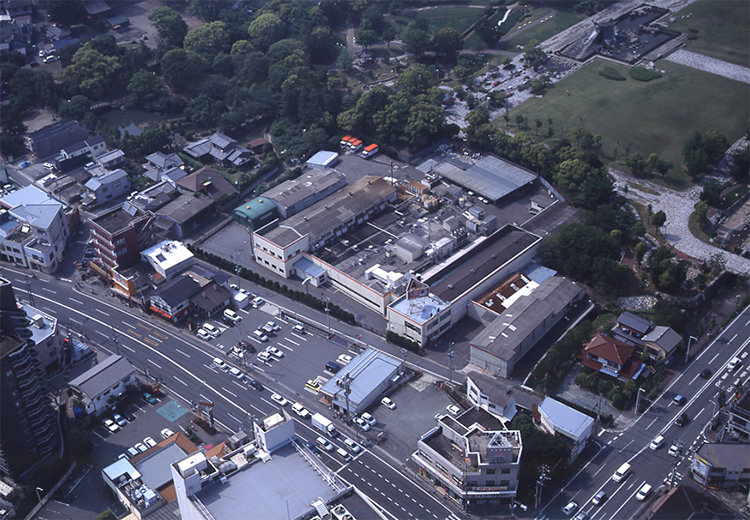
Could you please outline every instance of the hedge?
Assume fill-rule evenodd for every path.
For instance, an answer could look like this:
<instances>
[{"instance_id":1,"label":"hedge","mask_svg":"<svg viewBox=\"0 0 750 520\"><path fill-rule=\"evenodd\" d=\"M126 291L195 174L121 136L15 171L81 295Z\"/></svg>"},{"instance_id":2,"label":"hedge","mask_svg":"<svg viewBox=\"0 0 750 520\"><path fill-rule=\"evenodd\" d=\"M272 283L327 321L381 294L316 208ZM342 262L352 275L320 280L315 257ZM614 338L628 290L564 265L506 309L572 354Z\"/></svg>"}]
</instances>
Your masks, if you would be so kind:
<instances>
[{"instance_id":1,"label":"hedge","mask_svg":"<svg viewBox=\"0 0 750 520\"><path fill-rule=\"evenodd\" d=\"M319 311L325 311L327 302L321 300L310 294L291 289L285 285L281 285L278 281L268 280L259 274L246 268L239 266L231 261L200 249L189 243L187 247L192 253L200 258L205 260L214 265L235 274L238 266L240 268L240 276L245 279L272 290ZM356 320L354 315L335 304L328 302L329 315L340 320L352 324L356 324Z\"/></svg>"},{"instance_id":2,"label":"hedge","mask_svg":"<svg viewBox=\"0 0 750 520\"><path fill-rule=\"evenodd\" d=\"M616 81L626 81L626 78L623 76L616 70L612 67L606 67L597 73L604 78Z\"/></svg>"},{"instance_id":3,"label":"hedge","mask_svg":"<svg viewBox=\"0 0 750 520\"><path fill-rule=\"evenodd\" d=\"M391 342L397 345L413 352L418 352L420 349L419 343L409 339L396 333L392 331L387 331L386 336L387 341Z\"/></svg>"},{"instance_id":4,"label":"hedge","mask_svg":"<svg viewBox=\"0 0 750 520\"><path fill-rule=\"evenodd\" d=\"M630 76L634 79L639 81L646 82L656 79L661 78L662 74L658 70L652 69L647 69L643 67L635 67L630 70Z\"/></svg>"}]
</instances>

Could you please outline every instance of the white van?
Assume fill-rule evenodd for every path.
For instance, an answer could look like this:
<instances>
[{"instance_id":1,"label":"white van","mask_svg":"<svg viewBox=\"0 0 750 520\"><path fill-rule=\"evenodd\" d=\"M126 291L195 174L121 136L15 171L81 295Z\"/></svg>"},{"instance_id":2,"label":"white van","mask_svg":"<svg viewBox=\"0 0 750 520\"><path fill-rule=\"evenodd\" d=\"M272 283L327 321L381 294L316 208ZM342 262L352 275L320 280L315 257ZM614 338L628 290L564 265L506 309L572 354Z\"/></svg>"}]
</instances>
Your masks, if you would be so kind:
<instances>
[{"instance_id":1,"label":"white van","mask_svg":"<svg viewBox=\"0 0 750 520\"><path fill-rule=\"evenodd\" d=\"M235 323L240 322L241 318L237 313L230 309L225 309L223 313L224 316L228 319Z\"/></svg>"},{"instance_id":2,"label":"white van","mask_svg":"<svg viewBox=\"0 0 750 520\"><path fill-rule=\"evenodd\" d=\"M612 480L619 483L623 481L629 475L631 468L630 464L624 462L613 475Z\"/></svg>"},{"instance_id":3,"label":"white van","mask_svg":"<svg viewBox=\"0 0 750 520\"><path fill-rule=\"evenodd\" d=\"M650 493L652 488L650 484L646 483L644 483L642 487L639 490L636 495L636 499L639 501L643 501L648 497Z\"/></svg>"},{"instance_id":4,"label":"white van","mask_svg":"<svg viewBox=\"0 0 750 520\"><path fill-rule=\"evenodd\" d=\"M204 330L214 337L218 337L220 334L220 332L218 328L209 323L204 323L202 327L203 329Z\"/></svg>"}]
</instances>

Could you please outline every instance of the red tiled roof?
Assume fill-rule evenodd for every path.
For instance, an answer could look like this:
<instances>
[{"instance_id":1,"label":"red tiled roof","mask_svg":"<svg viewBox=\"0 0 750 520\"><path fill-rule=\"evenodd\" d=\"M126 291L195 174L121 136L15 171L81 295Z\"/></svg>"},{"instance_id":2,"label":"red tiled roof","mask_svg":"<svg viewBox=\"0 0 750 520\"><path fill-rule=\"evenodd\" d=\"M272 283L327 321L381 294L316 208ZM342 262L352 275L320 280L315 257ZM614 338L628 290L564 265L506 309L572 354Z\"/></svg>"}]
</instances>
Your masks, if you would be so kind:
<instances>
[{"instance_id":1,"label":"red tiled roof","mask_svg":"<svg viewBox=\"0 0 750 520\"><path fill-rule=\"evenodd\" d=\"M601 334L597 332L597 335L586 345L584 349L587 354L593 355L607 360L616 363L620 366L624 365L625 363L636 350L636 347Z\"/></svg>"}]
</instances>

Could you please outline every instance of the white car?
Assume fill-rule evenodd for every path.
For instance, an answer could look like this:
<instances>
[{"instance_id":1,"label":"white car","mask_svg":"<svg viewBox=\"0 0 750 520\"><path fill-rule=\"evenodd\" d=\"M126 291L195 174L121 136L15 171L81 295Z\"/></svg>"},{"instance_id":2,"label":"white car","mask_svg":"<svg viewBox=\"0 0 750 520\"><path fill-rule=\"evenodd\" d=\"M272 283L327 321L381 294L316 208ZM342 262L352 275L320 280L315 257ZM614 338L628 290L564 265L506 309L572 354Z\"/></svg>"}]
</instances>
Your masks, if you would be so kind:
<instances>
[{"instance_id":1,"label":"white car","mask_svg":"<svg viewBox=\"0 0 750 520\"><path fill-rule=\"evenodd\" d=\"M240 370L236 368L232 368L228 371L232 376L240 380L244 379L245 375L245 374L240 371Z\"/></svg>"},{"instance_id":2,"label":"white car","mask_svg":"<svg viewBox=\"0 0 750 520\"><path fill-rule=\"evenodd\" d=\"M578 504L575 502L571 501L563 508L563 512L564 514L569 516L570 515L578 508Z\"/></svg>"},{"instance_id":3,"label":"white car","mask_svg":"<svg viewBox=\"0 0 750 520\"><path fill-rule=\"evenodd\" d=\"M269 338L265 335L263 331L259 330L255 330L252 337L257 340L263 342L267 342Z\"/></svg>"},{"instance_id":4,"label":"white car","mask_svg":"<svg viewBox=\"0 0 750 520\"><path fill-rule=\"evenodd\" d=\"M270 327L276 332L277 332L281 330L281 327L274 322L269 320L266 325Z\"/></svg>"},{"instance_id":5,"label":"white car","mask_svg":"<svg viewBox=\"0 0 750 520\"><path fill-rule=\"evenodd\" d=\"M271 395L271 399L277 403L281 406L285 406L289 403L288 402L284 397L276 393L275 393Z\"/></svg>"},{"instance_id":6,"label":"white car","mask_svg":"<svg viewBox=\"0 0 750 520\"><path fill-rule=\"evenodd\" d=\"M219 358L213 358L213 364L218 368L223 371L227 371L228 367L224 361L223 361Z\"/></svg>"},{"instance_id":7,"label":"white car","mask_svg":"<svg viewBox=\"0 0 750 520\"><path fill-rule=\"evenodd\" d=\"M639 490L636 495L636 499L639 501L645 501L645 500L649 495L651 491L652 487L649 483L644 483L642 487Z\"/></svg>"},{"instance_id":8,"label":"white car","mask_svg":"<svg viewBox=\"0 0 750 520\"><path fill-rule=\"evenodd\" d=\"M147 437L143 440L143 444L147 446L149 448L151 448L157 445L156 441L151 437Z\"/></svg>"},{"instance_id":9,"label":"white car","mask_svg":"<svg viewBox=\"0 0 750 520\"><path fill-rule=\"evenodd\" d=\"M202 327L207 333L214 337L218 337L220 334L220 330L216 327L209 323L204 323Z\"/></svg>"},{"instance_id":10,"label":"white car","mask_svg":"<svg viewBox=\"0 0 750 520\"><path fill-rule=\"evenodd\" d=\"M266 362L271 360L271 356L268 352L262 351L257 354L257 358L262 361Z\"/></svg>"},{"instance_id":11,"label":"white car","mask_svg":"<svg viewBox=\"0 0 750 520\"><path fill-rule=\"evenodd\" d=\"M664 435L660 435L655 438L652 441L648 447L652 450L657 450L664 442Z\"/></svg>"},{"instance_id":12,"label":"white car","mask_svg":"<svg viewBox=\"0 0 750 520\"><path fill-rule=\"evenodd\" d=\"M381 400L381 404L392 410L396 408L396 404L389 398L385 397Z\"/></svg>"},{"instance_id":13,"label":"white car","mask_svg":"<svg viewBox=\"0 0 750 520\"><path fill-rule=\"evenodd\" d=\"M113 433L117 432L120 428L118 424L116 423L111 419L108 418L103 421L104 426L111 432Z\"/></svg>"},{"instance_id":14,"label":"white car","mask_svg":"<svg viewBox=\"0 0 750 520\"><path fill-rule=\"evenodd\" d=\"M271 355L279 359L284 357L284 353L277 348L272 346L266 347L266 351Z\"/></svg>"},{"instance_id":15,"label":"white car","mask_svg":"<svg viewBox=\"0 0 750 520\"><path fill-rule=\"evenodd\" d=\"M139 454L139 452L136 448L132 447L131 447L127 449L128 458L131 458Z\"/></svg>"},{"instance_id":16,"label":"white car","mask_svg":"<svg viewBox=\"0 0 750 520\"><path fill-rule=\"evenodd\" d=\"M202 328L200 328L196 333L197 337L206 341L209 341L214 337L207 332L207 331Z\"/></svg>"},{"instance_id":17,"label":"white car","mask_svg":"<svg viewBox=\"0 0 750 520\"><path fill-rule=\"evenodd\" d=\"M342 354L337 357L337 363L338 363L343 366L349 364L347 363L351 362L352 357L350 355Z\"/></svg>"},{"instance_id":18,"label":"white car","mask_svg":"<svg viewBox=\"0 0 750 520\"><path fill-rule=\"evenodd\" d=\"M257 297L252 300L252 306L255 308L259 308L265 301L262 297Z\"/></svg>"},{"instance_id":19,"label":"white car","mask_svg":"<svg viewBox=\"0 0 750 520\"><path fill-rule=\"evenodd\" d=\"M354 453L360 453L361 449L361 447L351 439L347 438L345 439L344 440L344 444Z\"/></svg>"},{"instance_id":20,"label":"white car","mask_svg":"<svg viewBox=\"0 0 750 520\"><path fill-rule=\"evenodd\" d=\"M292 405L292 409L300 418L305 419L309 418L311 415L309 411L300 403L295 403Z\"/></svg>"},{"instance_id":21,"label":"white car","mask_svg":"<svg viewBox=\"0 0 750 520\"><path fill-rule=\"evenodd\" d=\"M134 447L136 449L141 453L145 452L148 448L144 444L139 442L140 443L135 444Z\"/></svg>"},{"instance_id":22,"label":"white car","mask_svg":"<svg viewBox=\"0 0 750 520\"><path fill-rule=\"evenodd\" d=\"M378 423L377 422L373 416L367 412L365 412L361 414L361 418L367 422L371 427L376 425Z\"/></svg>"},{"instance_id":23,"label":"white car","mask_svg":"<svg viewBox=\"0 0 750 520\"><path fill-rule=\"evenodd\" d=\"M459 415L460 411L460 410L457 406L453 405L448 405L446 408L446 409L451 415L455 416Z\"/></svg>"},{"instance_id":24,"label":"white car","mask_svg":"<svg viewBox=\"0 0 750 520\"><path fill-rule=\"evenodd\" d=\"M366 432L370 430L371 428L369 424L363 419L360 417L355 417L353 420L356 425Z\"/></svg>"},{"instance_id":25,"label":"white car","mask_svg":"<svg viewBox=\"0 0 750 520\"><path fill-rule=\"evenodd\" d=\"M322 447L325 451L330 452L334 450L334 446L324 438L322 437L317 437L316 442L320 447Z\"/></svg>"},{"instance_id":26,"label":"white car","mask_svg":"<svg viewBox=\"0 0 750 520\"><path fill-rule=\"evenodd\" d=\"M239 322L242 319L237 313L230 309L225 309L223 315L230 320L235 323Z\"/></svg>"},{"instance_id":27,"label":"white car","mask_svg":"<svg viewBox=\"0 0 750 520\"><path fill-rule=\"evenodd\" d=\"M48 63L52 62L57 61L58 57L54 55L48 55L50 56L46 56L43 60L44 63Z\"/></svg>"},{"instance_id":28,"label":"white car","mask_svg":"<svg viewBox=\"0 0 750 520\"><path fill-rule=\"evenodd\" d=\"M174 435L174 433L171 429L167 428L165 428L161 430L160 434L163 439L166 439Z\"/></svg>"}]
</instances>

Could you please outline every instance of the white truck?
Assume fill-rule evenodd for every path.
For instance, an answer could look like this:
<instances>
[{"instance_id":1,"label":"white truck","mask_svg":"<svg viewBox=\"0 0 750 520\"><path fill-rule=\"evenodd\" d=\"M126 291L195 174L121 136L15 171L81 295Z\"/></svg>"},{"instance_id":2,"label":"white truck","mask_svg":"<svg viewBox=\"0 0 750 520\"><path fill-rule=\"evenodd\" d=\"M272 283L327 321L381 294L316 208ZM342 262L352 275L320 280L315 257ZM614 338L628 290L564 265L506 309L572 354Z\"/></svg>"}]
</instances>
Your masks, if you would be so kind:
<instances>
[{"instance_id":1,"label":"white truck","mask_svg":"<svg viewBox=\"0 0 750 520\"><path fill-rule=\"evenodd\" d=\"M331 420L325 417L321 413L316 413L312 415L312 425L319 430L324 433L331 437L335 437L337 433L336 429L334 425Z\"/></svg>"}]
</instances>

